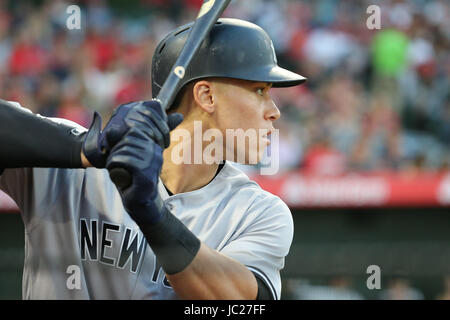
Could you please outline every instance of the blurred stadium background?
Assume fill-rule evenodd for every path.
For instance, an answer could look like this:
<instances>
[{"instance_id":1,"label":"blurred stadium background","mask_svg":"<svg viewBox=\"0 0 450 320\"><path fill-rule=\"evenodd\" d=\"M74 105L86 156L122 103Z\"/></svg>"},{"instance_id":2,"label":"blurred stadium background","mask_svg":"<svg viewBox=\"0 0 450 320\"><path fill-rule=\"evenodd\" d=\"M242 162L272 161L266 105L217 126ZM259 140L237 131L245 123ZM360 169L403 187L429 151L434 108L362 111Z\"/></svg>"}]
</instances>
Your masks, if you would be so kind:
<instances>
[{"instance_id":1,"label":"blurred stadium background","mask_svg":"<svg viewBox=\"0 0 450 320\"><path fill-rule=\"evenodd\" d=\"M276 125L280 130L280 173L275 176L259 176L254 168L248 168L248 173L260 182L262 187L280 196L291 208L295 224L295 238L283 274L283 299L429 299L450 298L450 4L447 0L400 0L372 1L234 0L223 16L248 19L263 27L273 38L280 65L295 70L309 79L306 85L287 89L273 89L272 94L283 115ZM41 115L67 118L88 127L94 110L107 118L120 103L151 98L150 69L152 53L158 42L170 29L194 19L202 0L96 0L90 1L28 0L1 0L0 8L0 98L17 101ZM20 299L23 261L23 226L14 203L2 193L0 200L0 299ZM77 3L82 9L81 30L68 30L66 8ZM381 290L369 290L366 285L367 269L372 264L381 268ZM381 8L381 29L369 30L366 25L368 6L374 4Z\"/></svg>"}]
</instances>

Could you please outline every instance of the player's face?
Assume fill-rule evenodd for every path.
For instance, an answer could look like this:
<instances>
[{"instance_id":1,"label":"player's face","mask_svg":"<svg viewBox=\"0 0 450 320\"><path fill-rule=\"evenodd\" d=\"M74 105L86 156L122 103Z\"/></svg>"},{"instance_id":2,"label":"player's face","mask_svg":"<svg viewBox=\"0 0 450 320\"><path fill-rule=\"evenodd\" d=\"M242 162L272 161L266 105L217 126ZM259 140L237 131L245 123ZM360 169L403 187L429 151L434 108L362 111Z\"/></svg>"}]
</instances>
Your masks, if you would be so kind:
<instances>
[{"instance_id":1,"label":"player's face","mask_svg":"<svg viewBox=\"0 0 450 320\"><path fill-rule=\"evenodd\" d=\"M269 94L269 89L273 86L269 83L248 81L233 79L220 79L213 82L214 94L216 109L213 115L218 129L222 132L224 138L224 158L228 160L242 162L240 159L244 156L246 164L260 161L266 147L269 145L270 141L268 137L273 129L273 122L280 117L280 112ZM237 138L233 137L229 135L227 140L227 129L231 129ZM229 143L232 138L235 143ZM245 137L245 142L239 143L239 140L244 141Z\"/></svg>"}]
</instances>

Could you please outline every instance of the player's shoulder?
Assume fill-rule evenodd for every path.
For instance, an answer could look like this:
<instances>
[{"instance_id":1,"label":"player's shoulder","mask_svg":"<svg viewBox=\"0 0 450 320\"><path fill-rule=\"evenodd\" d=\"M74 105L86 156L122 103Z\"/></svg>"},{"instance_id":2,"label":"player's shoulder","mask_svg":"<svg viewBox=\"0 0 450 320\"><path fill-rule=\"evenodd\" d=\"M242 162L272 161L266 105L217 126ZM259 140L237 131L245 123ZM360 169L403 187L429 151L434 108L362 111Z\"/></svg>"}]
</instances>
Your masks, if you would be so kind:
<instances>
[{"instance_id":1,"label":"player's shoulder","mask_svg":"<svg viewBox=\"0 0 450 320\"><path fill-rule=\"evenodd\" d=\"M232 189L235 191L230 199L232 201L236 201L236 204L241 208L245 207L245 213L242 217L242 224L246 226L260 230L265 230L266 234L276 235L278 244L284 248L288 248L292 240L294 227L292 214L289 208L281 198L261 188L259 184L253 180L235 164L227 162L225 176L234 181L232 183L236 186Z\"/></svg>"}]
</instances>

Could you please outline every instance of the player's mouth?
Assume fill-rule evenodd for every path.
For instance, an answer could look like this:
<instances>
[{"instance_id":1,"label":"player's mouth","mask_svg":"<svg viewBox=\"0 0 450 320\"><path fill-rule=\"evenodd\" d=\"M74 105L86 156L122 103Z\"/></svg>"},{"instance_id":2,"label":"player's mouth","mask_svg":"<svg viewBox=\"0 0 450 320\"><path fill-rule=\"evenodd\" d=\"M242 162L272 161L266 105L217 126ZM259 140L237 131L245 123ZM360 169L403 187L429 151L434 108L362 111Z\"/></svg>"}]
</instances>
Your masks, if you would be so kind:
<instances>
[{"instance_id":1,"label":"player's mouth","mask_svg":"<svg viewBox=\"0 0 450 320\"><path fill-rule=\"evenodd\" d=\"M272 132L272 129L269 129L267 132L267 134L262 136L262 142L267 145L267 146L271 144L270 136Z\"/></svg>"}]
</instances>

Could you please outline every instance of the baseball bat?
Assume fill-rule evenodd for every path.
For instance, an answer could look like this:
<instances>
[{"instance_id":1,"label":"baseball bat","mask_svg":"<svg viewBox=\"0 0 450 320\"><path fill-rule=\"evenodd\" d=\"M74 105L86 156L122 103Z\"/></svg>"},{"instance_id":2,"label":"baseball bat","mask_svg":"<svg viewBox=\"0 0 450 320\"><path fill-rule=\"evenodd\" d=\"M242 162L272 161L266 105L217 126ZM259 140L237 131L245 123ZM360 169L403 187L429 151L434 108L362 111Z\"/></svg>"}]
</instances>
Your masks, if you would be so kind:
<instances>
[{"instance_id":1,"label":"baseball bat","mask_svg":"<svg viewBox=\"0 0 450 320\"><path fill-rule=\"evenodd\" d=\"M205 0L202 5L198 15L194 22L184 46L168 77L162 87L156 98L161 104L164 110L167 110L175 98L175 93L184 75L187 68L206 37L231 0ZM132 183L132 178L129 172L124 168L117 167L111 169L109 174L112 181L120 188L125 189Z\"/></svg>"}]
</instances>

